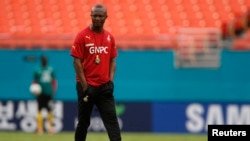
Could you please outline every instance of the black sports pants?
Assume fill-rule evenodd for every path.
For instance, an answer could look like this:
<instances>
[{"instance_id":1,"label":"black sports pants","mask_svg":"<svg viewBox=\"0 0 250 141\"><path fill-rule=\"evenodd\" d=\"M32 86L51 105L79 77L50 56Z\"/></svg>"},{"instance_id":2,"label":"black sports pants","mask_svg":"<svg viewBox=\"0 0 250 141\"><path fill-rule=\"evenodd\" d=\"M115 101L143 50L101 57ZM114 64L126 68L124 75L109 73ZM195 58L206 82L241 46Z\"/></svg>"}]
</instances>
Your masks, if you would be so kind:
<instances>
[{"instance_id":1,"label":"black sports pants","mask_svg":"<svg viewBox=\"0 0 250 141\"><path fill-rule=\"evenodd\" d=\"M76 85L77 92L78 96L78 122L75 133L75 141L85 141L90 123L90 119L94 104L98 109L101 117L108 134L110 141L121 141L121 135L119 125L117 119L115 107L115 103L113 94L114 86L113 82L109 81L108 83L104 84L99 87L95 87L90 85L89 84L87 89L84 93L82 87L79 81Z\"/></svg>"}]
</instances>

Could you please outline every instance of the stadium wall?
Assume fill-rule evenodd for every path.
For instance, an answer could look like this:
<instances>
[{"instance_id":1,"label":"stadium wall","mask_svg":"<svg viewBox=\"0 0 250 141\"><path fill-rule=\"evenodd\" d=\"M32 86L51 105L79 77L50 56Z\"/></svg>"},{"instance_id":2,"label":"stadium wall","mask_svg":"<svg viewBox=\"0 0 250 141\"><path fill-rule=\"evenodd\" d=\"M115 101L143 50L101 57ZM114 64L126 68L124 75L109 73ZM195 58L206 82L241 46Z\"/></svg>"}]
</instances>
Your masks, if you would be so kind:
<instances>
[{"instance_id":1,"label":"stadium wall","mask_svg":"<svg viewBox=\"0 0 250 141\"><path fill-rule=\"evenodd\" d=\"M181 101L187 102L198 101L226 101L224 102L238 101L243 102L250 101L250 52L239 52L223 51L221 54L221 67L217 69L174 69L173 51L156 51L152 50L144 51L127 51L119 51L119 57L117 60L117 70L115 82L115 96L118 101L125 102L131 101L150 102ZM49 56L50 65L54 66L58 80L58 91L56 95L56 100L69 101L76 101L75 78L72 62L72 57L70 57L68 50L0 50L0 57L1 67L0 72L1 100L31 100L35 98L29 93L29 86L32 80L32 72L34 67L40 63L38 59L40 55L45 54Z\"/></svg>"}]
</instances>

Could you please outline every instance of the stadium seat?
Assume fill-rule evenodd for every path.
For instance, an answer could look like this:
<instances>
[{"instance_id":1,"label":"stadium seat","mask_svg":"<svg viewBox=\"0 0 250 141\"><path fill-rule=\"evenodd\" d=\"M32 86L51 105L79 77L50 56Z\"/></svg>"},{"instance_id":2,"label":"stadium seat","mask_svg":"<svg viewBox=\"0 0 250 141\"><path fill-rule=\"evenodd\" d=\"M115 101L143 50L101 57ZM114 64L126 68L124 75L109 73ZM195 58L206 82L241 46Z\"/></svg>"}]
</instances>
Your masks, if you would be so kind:
<instances>
[{"instance_id":1,"label":"stadium seat","mask_svg":"<svg viewBox=\"0 0 250 141\"><path fill-rule=\"evenodd\" d=\"M134 0L111 0L107 1L91 0L46 0L48 1L40 0L2 0L0 3L0 44L9 44L12 46L25 46L26 43L29 47L36 46L41 46L45 48L52 47L61 49L69 47L76 33L91 23L90 14L91 7L96 3L101 2L107 6L108 10L108 18L105 24L105 28L109 30L118 38L117 41L118 46L123 46L130 44L136 46L140 49L143 47L154 46L153 48L161 48L164 43L157 40L160 37L168 35L174 38L176 34L176 28L181 27L200 27L204 28L209 27L214 27L220 29L222 25L231 22L238 15L244 14L250 7L250 0L164 0L144 0L140 1ZM25 40L18 42L12 42L17 38L22 38ZM146 39L152 41L143 42ZM49 40L50 37L56 40ZM171 44L171 41L165 41ZM136 40L141 40L137 42ZM172 46L168 44L167 46Z\"/></svg>"},{"instance_id":2,"label":"stadium seat","mask_svg":"<svg viewBox=\"0 0 250 141\"><path fill-rule=\"evenodd\" d=\"M232 49L236 51L243 51L248 50L249 52L250 48L250 29L248 29L244 36L235 40L233 46L233 48Z\"/></svg>"}]
</instances>

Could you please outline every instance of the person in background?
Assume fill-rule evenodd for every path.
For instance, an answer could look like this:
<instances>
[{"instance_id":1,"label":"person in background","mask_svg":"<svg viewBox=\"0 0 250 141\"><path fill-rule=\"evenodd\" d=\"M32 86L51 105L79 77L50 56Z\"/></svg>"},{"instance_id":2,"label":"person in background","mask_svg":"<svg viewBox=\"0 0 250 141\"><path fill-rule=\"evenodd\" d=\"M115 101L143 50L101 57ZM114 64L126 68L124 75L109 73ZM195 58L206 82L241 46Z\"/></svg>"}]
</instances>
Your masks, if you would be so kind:
<instances>
[{"instance_id":1,"label":"person in background","mask_svg":"<svg viewBox=\"0 0 250 141\"><path fill-rule=\"evenodd\" d=\"M37 134L42 134L44 131L44 121L41 111L42 113L42 109L46 109L48 113L48 117L47 117L49 124L48 131L51 135L52 134L54 133L53 126L53 118L52 101L54 96L57 89L57 81L55 75L55 73L53 67L49 66L48 63L48 57L44 55L42 55L40 59L41 63L41 65L37 68L35 70L33 76L33 82L31 83L36 83L40 85L41 87L41 94L37 95L36 98L38 105L38 110L36 120L37 118Z\"/></svg>"},{"instance_id":2,"label":"person in background","mask_svg":"<svg viewBox=\"0 0 250 141\"><path fill-rule=\"evenodd\" d=\"M76 87L78 98L78 122L75 133L75 141L85 141L86 139L88 128L90 124L91 113L95 104L100 114L109 137L110 141L121 141L121 135L117 117L116 113L115 102L113 93L114 89L114 78L116 67L116 62L117 52L113 35L103 28L103 26L107 17L107 9L104 5L98 4L93 6L91 12L92 24L77 34L70 53L73 58L73 65L75 70L76 76Z\"/></svg>"}]
</instances>

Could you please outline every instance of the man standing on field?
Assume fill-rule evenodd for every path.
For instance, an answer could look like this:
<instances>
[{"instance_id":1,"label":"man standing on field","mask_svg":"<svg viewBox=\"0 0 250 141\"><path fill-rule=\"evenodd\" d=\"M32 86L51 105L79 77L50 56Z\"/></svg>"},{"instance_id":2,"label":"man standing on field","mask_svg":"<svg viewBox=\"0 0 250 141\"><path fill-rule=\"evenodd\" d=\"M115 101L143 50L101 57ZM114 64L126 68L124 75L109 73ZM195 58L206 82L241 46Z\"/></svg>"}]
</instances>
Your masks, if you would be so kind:
<instances>
[{"instance_id":1,"label":"man standing on field","mask_svg":"<svg viewBox=\"0 0 250 141\"><path fill-rule=\"evenodd\" d=\"M114 95L113 96L114 87L114 83L113 83L116 66L115 58L117 57L117 52L115 44L115 40L111 33L110 33L103 28L103 26L107 17L107 8L99 3L92 8L91 12L92 24L86 28L82 31L78 33L71 49L71 56L74 58L73 63L76 75L76 86L78 98L78 122L75 133L75 141L85 141L86 139L87 131L90 124L90 119L94 104L98 108L105 127L107 130L110 141L121 141L121 135L116 113Z\"/></svg>"}]
</instances>

